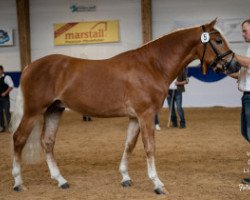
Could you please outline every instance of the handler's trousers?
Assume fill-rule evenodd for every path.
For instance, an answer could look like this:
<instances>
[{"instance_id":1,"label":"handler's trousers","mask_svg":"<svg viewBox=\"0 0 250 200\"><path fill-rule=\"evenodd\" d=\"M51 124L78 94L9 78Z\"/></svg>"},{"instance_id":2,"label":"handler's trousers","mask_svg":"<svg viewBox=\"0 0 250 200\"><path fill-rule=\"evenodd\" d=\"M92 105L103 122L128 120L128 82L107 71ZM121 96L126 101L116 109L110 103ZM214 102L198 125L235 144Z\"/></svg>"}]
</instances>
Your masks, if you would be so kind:
<instances>
[{"instance_id":1,"label":"handler's trousers","mask_svg":"<svg viewBox=\"0 0 250 200\"><path fill-rule=\"evenodd\" d=\"M241 121L241 132L244 138L248 141L250 141L250 92L244 92L243 95L242 100L242 104Z\"/></svg>"}]
</instances>

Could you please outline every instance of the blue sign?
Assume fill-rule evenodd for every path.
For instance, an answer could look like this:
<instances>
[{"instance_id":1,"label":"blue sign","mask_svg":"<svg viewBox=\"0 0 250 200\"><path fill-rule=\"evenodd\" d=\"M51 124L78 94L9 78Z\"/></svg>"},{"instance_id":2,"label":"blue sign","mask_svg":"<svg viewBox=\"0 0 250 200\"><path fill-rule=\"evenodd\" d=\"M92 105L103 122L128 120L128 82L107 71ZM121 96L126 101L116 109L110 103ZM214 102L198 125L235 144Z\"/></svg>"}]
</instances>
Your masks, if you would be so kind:
<instances>
[{"instance_id":1,"label":"blue sign","mask_svg":"<svg viewBox=\"0 0 250 200\"><path fill-rule=\"evenodd\" d=\"M96 7L95 5L85 6L83 6L74 4L70 6L70 7L71 12L91 12L96 11Z\"/></svg>"},{"instance_id":2,"label":"blue sign","mask_svg":"<svg viewBox=\"0 0 250 200\"><path fill-rule=\"evenodd\" d=\"M5 74L10 76L12 78L14 85L14 87L18 87L20 82L21 72L4 72Z\"/></svg>"},{"instance_id":3,"label":"blue sign","mask_svg":"<svg viewBox=\"0 0 250 200\"><path fill-rule=\"evenodd\" d=\"M0 30L0 44L4 44L8 42L10 39L9 35L7 34L9 33L3 30Z\"/></svg>"},{"instance_id":4,"label":"blue sign","mask_svg":"<svg viewBox=\"0 0 250 200\"><path fill-rule=\"evenodd\" d=\"M197 79L203 82L215 82L220 80L226 77L226 75L222 73L216 73L210 68L207 69L207 73L205 76L202 72L202 71L201 67L189 67L187 68L188 72L188 77L192 77L192 76Z\"/></svg>"}]
</instances>

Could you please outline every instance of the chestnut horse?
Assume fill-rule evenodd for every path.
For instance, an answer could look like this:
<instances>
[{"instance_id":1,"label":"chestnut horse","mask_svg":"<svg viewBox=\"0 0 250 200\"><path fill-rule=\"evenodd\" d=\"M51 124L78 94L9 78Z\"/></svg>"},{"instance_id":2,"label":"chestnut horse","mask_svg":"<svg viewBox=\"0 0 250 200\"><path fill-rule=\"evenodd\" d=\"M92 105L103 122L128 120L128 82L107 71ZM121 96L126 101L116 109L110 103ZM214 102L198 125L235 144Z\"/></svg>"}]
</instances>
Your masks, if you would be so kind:
<instances>
[{"instance_id":1,"label":"chestnut horse","mask_svg":"<svg viewBox=\"0 0 250 200\"><path fill-rule=\"evenodd\" d=\"M58 124L63 112L66 107L85 115L97 117L115 117L128 116L129 122L125 147L119 169L122 176L122 185L126 187L131 186L132 181L128 173L128 158L135 146L140 132L146 153L148 176L152 180L156 194L165 194L164 184L160 180L157 174L155 162L154 115L161 108L168 92L169 85L188 64L195 59L200 59L204 70L208 64L215 70L230 73L238 70L239 66L221 33L214 28L216 19L209 23L202 26L193 27L176 31L148 43L137 49L125 52L106 60L90 60L75 58L63 55L50 55L34 61L23 70L20 88L17 101L20 112L12 123L16 128L13 135L14 154L12 175L15 181L14 190L19 191L25 188L21 176L21 157L23 148L39 120L40 116L43 116L43 128L36 140L40 142L46 154L46 159L51 177L56 180L60 188L68 188L69 184L61 174L55 160L53 151Z\"/></svg>"}]
</instances>

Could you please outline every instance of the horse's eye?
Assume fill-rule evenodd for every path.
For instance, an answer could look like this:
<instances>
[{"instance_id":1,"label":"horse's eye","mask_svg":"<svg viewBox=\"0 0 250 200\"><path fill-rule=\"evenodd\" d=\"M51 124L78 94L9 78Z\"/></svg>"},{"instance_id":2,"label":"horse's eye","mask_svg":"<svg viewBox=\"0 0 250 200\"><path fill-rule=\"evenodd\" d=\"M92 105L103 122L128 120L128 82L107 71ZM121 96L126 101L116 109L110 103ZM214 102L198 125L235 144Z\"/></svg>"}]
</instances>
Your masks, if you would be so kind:
<instances>
[{"instance_id":1,"label":"horse's eye","mask_svg":"<svg viewBox=\"0 0 250 200\"><path fill-rule=\"evenodd\" d=\"M222 39L216 39L216 43L219 45L222 44Z\"/></svg>"}]
</instances>

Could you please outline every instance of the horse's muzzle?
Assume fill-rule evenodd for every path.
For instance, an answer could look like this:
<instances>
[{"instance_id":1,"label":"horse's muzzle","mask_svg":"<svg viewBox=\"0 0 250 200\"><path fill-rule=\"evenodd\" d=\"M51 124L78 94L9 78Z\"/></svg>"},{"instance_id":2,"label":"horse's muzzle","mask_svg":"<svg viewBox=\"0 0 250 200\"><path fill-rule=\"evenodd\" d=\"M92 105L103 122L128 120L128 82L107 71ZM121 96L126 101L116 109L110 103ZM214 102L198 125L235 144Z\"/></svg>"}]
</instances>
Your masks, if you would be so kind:
<instances>
[{"instance_id":1,"label":"horse's muzzle","mask_svg":"<svg viewBox=\"0 0 250 200\"><path fill-rule=\"evenodd\" d=\"M221 72L227 74L232 74L237 72L241 69L241 65L240 64L237 60L233 59L229 60L231 61L225 63L219 67L218 66L217 67L218 63L213 62L208 66L211 67L216 73L220 73Z\"/></svg>"},{"instance_id":2,"label":"horse's muzzle","mask_svg":"<svg viewBox=\"0 0 250 200\"><path fill-rule=\"evenodd\" d=\"M237 60L233 59L229 62L225 64L227 65L225 65L223 70L224 70L226 74L230 74L238 72L241 68L241 66L239 62Z\"/></svg>"}]
</instances>

